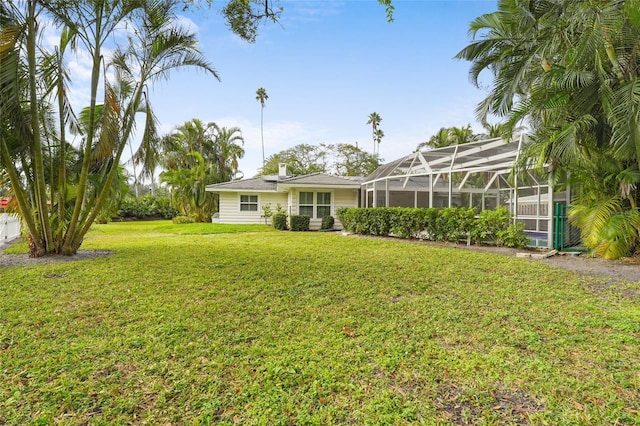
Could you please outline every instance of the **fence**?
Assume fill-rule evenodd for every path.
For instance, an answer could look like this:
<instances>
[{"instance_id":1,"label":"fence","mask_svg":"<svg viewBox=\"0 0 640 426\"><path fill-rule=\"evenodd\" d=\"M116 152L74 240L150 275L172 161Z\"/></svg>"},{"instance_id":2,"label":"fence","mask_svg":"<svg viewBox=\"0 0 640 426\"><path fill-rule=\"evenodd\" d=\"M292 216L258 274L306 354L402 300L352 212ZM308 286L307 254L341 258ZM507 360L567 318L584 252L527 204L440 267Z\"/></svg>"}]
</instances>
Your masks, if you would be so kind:
<instances>
[{"instance_id":1,"label":"fence","mask_svg":"<svg viewBox=\"0 0 640 426\"><path fill-rule=\"evenodd\" d=\"M10 241L19 237L20 235L21 227L20 218L16 215L10 215L6 213L2 213L0 216L0 243L3 242Z\"/></svg>"},{"instance_id":2,"label":"fence","mask_svg":"<svg viewBox=\"0 0 640 426\"><path fill-rule=\"evenodd\" d=\"M577 250L573 248L581 243L580 231L569 223L568 218L568 211L571 207L560 203L555 203L555 221L554 244L554 249L561 251L568 250Z\"/></svg>"}]
</instances>

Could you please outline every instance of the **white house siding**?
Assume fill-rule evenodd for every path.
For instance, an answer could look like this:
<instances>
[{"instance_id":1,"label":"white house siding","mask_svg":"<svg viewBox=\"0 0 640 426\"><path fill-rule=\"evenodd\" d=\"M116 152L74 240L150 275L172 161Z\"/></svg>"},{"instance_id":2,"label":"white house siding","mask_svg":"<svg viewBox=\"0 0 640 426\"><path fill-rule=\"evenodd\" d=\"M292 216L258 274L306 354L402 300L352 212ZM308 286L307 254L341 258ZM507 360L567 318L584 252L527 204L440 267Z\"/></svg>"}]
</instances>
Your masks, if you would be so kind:
<instances>
[{"instance_id":1,"label":"white house siding","mask_svg":"<svg viewBox=\"0 0 640 426\"><path fill-rule=\"evenodd\" d=\"M290 209L290 214L298 215L299 199L299 192L332 192L332 209L331 214L335 219L334 229L342 229L342 224L336 216L336 211L338 208L345 207L349 208L354 207L358 207L358 190L354 189L335 189L323 188L298 188L291 190L292 195ZM319 230L321 227L321 219L310 219L310 230Z\"/></svg>"},{"instance_id":2,"label":"white house siding","mask_svg":"<svg viewBox=\"0 0 640 426\"><path fill-rule=\"evenodd\" d=\"M276 204L280 203L286 210L287 202L287 193L263 192L242 192L243 195L258 195L258 212L250 212L240 211L240 197L241 193L235 192L219 192L219 222L227 224L255 224L264 223L264 219L261 216L263 212L261 208L264 205L270 203L272 212L275 212Z\"/></svg>"},{"instance_id":3,"label":"white house siding","mask_svg":"<svg viewBox=\"0 0 640 426\"><path fill-rule=\"evenodd\" d=\"M339 189L334 191L333 210L333 214L335 221L334 228L338 229L342 229L343 227L342 223L340 222L335 213L336 209L344 207L349 208L354 208L358 207L359 190L349 189Z\"/></svg>"}]
</instances>

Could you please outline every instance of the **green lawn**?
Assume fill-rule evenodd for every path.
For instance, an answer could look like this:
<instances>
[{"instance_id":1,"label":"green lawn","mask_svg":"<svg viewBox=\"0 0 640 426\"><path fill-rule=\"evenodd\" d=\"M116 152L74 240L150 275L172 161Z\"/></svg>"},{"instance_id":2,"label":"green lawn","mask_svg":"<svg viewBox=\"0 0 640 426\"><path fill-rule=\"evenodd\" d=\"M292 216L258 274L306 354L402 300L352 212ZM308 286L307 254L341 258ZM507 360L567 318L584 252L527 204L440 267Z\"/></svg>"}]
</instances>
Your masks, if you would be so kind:
<instances>
[{"instance_id":1,"label":"green lawn","mask_svg":"<svg viewBox=\"0 0 640 426\"><path fill-rule=\"evenodd\" d=\"M415 424L640 424L640 304L617 290L602 291L602 282L521 259L395 241L347 237L334 233L295 233L274 231L264 226L246 227L205 224L175 226L167 222L97 225L87 237L83 249L113 250L113 256L86 261L0 269L0 424Z\"/></svg>"}]
</instances>

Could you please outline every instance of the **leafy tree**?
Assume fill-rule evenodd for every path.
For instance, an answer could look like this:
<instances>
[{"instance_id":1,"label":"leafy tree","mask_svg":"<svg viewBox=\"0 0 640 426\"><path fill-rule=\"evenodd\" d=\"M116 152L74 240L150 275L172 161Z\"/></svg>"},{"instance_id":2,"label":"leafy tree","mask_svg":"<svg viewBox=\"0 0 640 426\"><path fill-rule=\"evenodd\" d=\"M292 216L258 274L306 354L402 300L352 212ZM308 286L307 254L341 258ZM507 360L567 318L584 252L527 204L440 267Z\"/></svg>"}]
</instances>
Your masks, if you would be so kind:
<instances>
[{"instance_id":1,"label":"leafy tree","mask_svg":"<svg viewBox=\"0 0 640 426\"><path fill-rule=\"evenodd\" d=\"M327 145L323 144L318 145L300 144L290 148L279 152L270 156L267 160L264 167L260 170L260 174L264 175L273 174L278 174L279 166L280 163L285 163L287 166L288 173L296 175L307 174L321 172L327 172L328 166Z\"/></svg>"},{"instance_id":2,"label":"leafy tree","mask_svg":"<svg viewBox=\"0 0 640 426\"><path fill-rule=\"evenodd\" d=\"M277 22L283 10L283 6L278 6L279 0L229 0L224 6L221 11L230 29L242 38L250 42L254 42L258 35L258 30L259 24L266 21ZM391 0L378 0L379 3L385 7L388 22L393 22L394 7ZM182 0L186 8L194 4L197 0ZM215 0L204 0L211 5Z\"/></svg>"},{"instance_id":3,"label":"leafy tree","mask_svg":"<svg viewBox=\"0 0 640 426\"><path fill-rule=\"evenodd\" d=\"M531 129L533 142L521 158L522 166L537 167L541 172L547 164L549 174L593 175L606 185L581 182L581 197L574 202L576 224L581 228L584 242L595 249L625 240L626 248L600 251L609 258L632 253L639 245L637 219L640 146L640 58L637 53L640 48L640 3L621 0L600 1L540 0L533 2L500 0L497 12L478 17L469 27L474 40L458 54L459 58L471 61L470 79L477 85L481 72L488 69L494 76L487 98L477 107L478 118L482 121L490 114L502 118L511 127L524 123ZM616 226L592 226L588 223L610 223Z\"/></svg>"},{"instance_id":4,"label":"leafy tree","mask_svg":"<svg viewBox=\"0 0 640 426\"><path fill-rule=\"evenodd\" d=\"M362 150L355 145L347 144L337 144L332 146L333 162L333 167L331 171L338 175L345 176L367 176L377 169L381 164L379 156L375 154L371 154Z\"/></svg>"},{"instance_id":5,"label":"leafy tree","mask_svg":"<svg viewBox=\"0 0 640 426\"><path fill-rule=\"evenodd\" d=\"M348 176L365 176L373 172L380 164L379 156L368 153L353 145L347 144L322 144L316 145L300 144L270 156L260 174L265 175L278 173L279 163L286 163L289 174L300 175L320 172Z\"/></svg>"}]
</instances>

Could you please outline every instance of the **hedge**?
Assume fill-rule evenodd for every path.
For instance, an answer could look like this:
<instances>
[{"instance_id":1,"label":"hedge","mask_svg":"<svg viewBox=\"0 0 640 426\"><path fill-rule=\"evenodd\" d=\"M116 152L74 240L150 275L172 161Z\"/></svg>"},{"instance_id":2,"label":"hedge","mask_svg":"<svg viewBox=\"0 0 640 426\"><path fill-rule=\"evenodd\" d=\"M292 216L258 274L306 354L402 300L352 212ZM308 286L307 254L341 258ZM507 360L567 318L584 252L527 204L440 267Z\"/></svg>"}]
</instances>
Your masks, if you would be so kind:
<instances>
[{"instance_id":1,"label":"hedge","mask_svg":"<svg viewBox=\"0 0 640 426\"><path fill-rule=\"evenodd\" d=\"M122 200L118 210L117 217L123 219L172 219L178 215L178 211L171 206L171 202L168 197L158 196L146 195L138 198L129 197Z\"/></svg>"},{"instance_id":2,"label":"hedge","mask_svg":"<svg viewBox=\"0 0 640 426\"><path fill-rule=\"evenodd\" d=\"M528 239L524 233L523 227L511 224L511 216L507 209L503 207L493 210L484 210L478 215L475 208L414 208L385 207L381 208L346 208L338 209L337 215L346 230L358 234L382 236L393 236L403 238L420 238L426 240L456 242L463 240L475 243L491 243L513 247L523 247L528 243Z\"/></svg>"},{"instance_id":3,"label":"hedge","mask_svg":"<svg viewBox=\"0 0 640 426\"><path fill-rule=\"evenodd\" d=\"M333 216L329 215L322 217L321 228L321 230L332 230L334 226L335 220Z\"/></svg>"},{"instance_id":4,"label":"hedge","mask_svg":"<svg viewBox=\"0 0 640 426\"><path fill-rule=\"evenodd\" d=\"M275 229L280 230L287 230L287 214L277 213L272 217L272 224Z\"/></svg>"},{"instance_id":5,"label":"hedge","mask_svg":"<svg viewBox=\"0 0 640 426\"><path fill-rule=\"evenodd\" d=\"M291 231L309 231L310 227L310 215L292 215L290 218L290 227Z\"/></svg>"}]
</instances>

